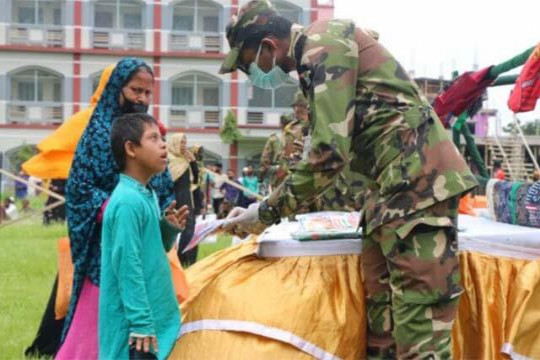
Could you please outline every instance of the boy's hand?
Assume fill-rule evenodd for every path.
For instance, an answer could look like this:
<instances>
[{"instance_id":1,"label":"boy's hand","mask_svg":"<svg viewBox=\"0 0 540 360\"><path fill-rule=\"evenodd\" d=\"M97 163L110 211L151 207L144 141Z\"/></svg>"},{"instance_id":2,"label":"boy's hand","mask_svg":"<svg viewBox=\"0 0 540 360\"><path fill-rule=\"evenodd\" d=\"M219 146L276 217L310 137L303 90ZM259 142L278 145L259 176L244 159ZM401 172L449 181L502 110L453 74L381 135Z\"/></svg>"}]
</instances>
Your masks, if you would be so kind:
<instances>
[{"instance_id":1,"label":"boy's hand","mask_svg":"<svg viewBox=\"0 0 540 360\"><path fill-rule=\"evenodd\" d=\"M181 229L184 229L186 224L187 218L189 214L189 208L186 204L179 209L175 210L176 202L174 199L165 211L165 216L168 221L175 226Z\"/></svg>"},{"instance_id":2,"label":"boy's hand","mask_svg":"<svg viewBox=\"0 0 540 360\"><path fill-rule=\"evenodd\" d=\"M155 354L156 353L158 352L158 348L157 339L155 336L148 336L146 337L130 337L129 342L130 346L134 344L137 351L142 351L146 353L150 352L150 344L154 350Z\"/></svg>"}]
</instances>

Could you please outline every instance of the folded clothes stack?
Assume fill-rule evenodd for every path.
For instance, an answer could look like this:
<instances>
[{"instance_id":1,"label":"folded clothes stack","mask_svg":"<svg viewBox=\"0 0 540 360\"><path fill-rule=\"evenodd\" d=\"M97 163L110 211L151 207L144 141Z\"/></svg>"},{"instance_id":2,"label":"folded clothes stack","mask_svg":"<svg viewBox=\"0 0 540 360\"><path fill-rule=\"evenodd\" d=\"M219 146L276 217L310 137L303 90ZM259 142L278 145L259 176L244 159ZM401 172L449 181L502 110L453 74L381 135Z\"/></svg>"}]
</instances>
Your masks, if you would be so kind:
<instances>
[{"instance_id":1,"label":"folded clothes stack","mask_svg":"<svg viewBox=\"0 0 540 360\"><path fill-rule=\"evenodd\" d=\"M524 226L535 227L540 227L540 182L532 183L513 182L491 179L487 187L488 209L496 221L506 223Z\"/></svg>"}]
</instances>

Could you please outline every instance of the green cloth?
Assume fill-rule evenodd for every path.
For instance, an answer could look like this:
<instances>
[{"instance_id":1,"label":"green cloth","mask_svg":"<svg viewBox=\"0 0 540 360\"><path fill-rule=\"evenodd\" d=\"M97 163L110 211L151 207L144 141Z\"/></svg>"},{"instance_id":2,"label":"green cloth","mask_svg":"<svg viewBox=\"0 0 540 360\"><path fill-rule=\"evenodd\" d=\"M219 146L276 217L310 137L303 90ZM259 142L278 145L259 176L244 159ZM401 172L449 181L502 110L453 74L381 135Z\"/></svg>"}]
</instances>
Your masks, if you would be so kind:
<instances>
[{"instance_id":1,"label":"green cloth","mask_svg":"<svg viewBox=\"0 0 540 360\"><path fill-rule=\"evenodd\" d=\"M130 335L145 336L157 336L160 360L166 358L175 344L180 328L181 321L179 308L173 287L170 269L166 253L173 246L178 230L160 216L160 210L155 192L132 178L122 174L106 208L103 225L100 297L99 302L99 359L128 359L128 339Z\"/></svg>"},{"instance_id":2,"label":"green cloth","mask_svg":"<svg viewBox=\"0 0 540 360\"><path fill-rule=\"evenodd\" d=\"M516 200L517 200L517 193L519 189L519 188L524 184L520 182L516 182L511 185L513 186L512 187L509 196L509 205L510 215L512 220L512 224L518 224L518 215L517 211L518 211Z\"/></svg>"},{"instance_id":3,"label":"green cloth","mask_svg":"<svg viewBox=\"0 0 540 360\"><path fill-rule=\"evenodd\" d=\"M243 186L246 188L250 190L255 193L258 193L258 188L259 182L256 176L245 176L242 178ZM247 197L254 197L254 195L250 193L246 192L243 192L243 195Z\"/></svg>"},{"instance_id":4,"label":"green cloth","mask_svg":"<svg viewBox=\"0 0 540 360\"><path fill-rule=\"evenodd\" d=\"M502 63L492 67L489 73L489 77L494 78L498 77L499 75L522 65L526 62L530 55L534 51L535 45L525 51Z\"/></svg>"},{"instance_id":5,"label":"green cloth","mask_svg":"<svg viewBox=\"0 0 540 360\"><path fill-rule=\"evenodd\" d=\"M357 239L361 238L361 232L351 232L298 232L292 234L293 239L300 241L307 241L328 240L353 239Z\"/></svg>"}]
</instances>

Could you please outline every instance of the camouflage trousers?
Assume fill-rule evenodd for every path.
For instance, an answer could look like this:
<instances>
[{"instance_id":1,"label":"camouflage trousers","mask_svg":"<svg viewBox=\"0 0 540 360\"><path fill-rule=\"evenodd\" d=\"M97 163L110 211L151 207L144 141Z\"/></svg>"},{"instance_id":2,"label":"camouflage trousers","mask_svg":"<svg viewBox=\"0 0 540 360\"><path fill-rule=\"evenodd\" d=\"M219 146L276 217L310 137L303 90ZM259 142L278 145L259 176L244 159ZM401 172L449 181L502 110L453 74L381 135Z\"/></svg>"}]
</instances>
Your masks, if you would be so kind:
<instances>
[{"instance_id":1,"label":"camouflage trousers","mask_svg":"<svg viewBox=\"0 0 540 360\"><path fill-rule=\"evenodd\" d=\"M451 332L461 290L460 284L459 263L457 251L457 212L458 198L452 198L436 204L403 219L399 219L375 229L370 235L363 238L362 267L364 281L367 297L366 301L368 325L367 346L369 359L451 359Z\"/></svg>"}]
</instances>

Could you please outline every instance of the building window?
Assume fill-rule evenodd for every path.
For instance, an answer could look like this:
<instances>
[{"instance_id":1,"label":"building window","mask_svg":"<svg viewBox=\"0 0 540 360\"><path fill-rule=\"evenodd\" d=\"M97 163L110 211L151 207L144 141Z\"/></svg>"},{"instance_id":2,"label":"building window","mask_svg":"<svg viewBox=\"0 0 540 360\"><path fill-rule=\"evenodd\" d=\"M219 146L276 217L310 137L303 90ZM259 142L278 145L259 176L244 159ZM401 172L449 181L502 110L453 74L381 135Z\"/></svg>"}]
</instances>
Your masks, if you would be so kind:
<instances>
[{"instance_id":1,"label":"building window","mask_svg":"<svg viewBox=\"0 0 540 360\"><path fill-rule=\"evenodd\" d=\"M56 0L20 0L12 2L12 22L16 24L43 25L51 25L62 26L62 1Z\"/></svg>"},{"instance_id":2,"label":"building window","mask_svg":"<svg viewBox=\"0 0 540 360\"><path fill-rule=\"evenodd\" d=\"M221 96L221 82L217 79L207 75L197 73L193 74L187 74L178 78L172 82L171 107L169 122L169 127L219 127L221 115L219 104Z\"/></svg>"},{"instance_id":3,"label":"building window","mask_svg":"<svg viewBox=\"0 0 540 360\"><path fill-rule=\"evenodd\" d=\"M207 32L213 32L215 33L220 31L220 5L210 1L194 0L188 0L177 3L174 7L172 26L174 31Z\"/></svg>"},{"instance_id":4,"label":"building window","mask_svg":"<svg viewBox=\"0 0 540 360\"><path fill-rule=\"evenodd\" d=\"M290 108L296 91L298 90L298 84L292 78L287 84L283 85L277 89L271 90L262 89L255 86L251 86L251 94L248 105L251 108Z\"/></svg>"},{"instance_id":5,"label":"building window","mask_svg":"<svg viewBox=\"0 0 540 360\"><path fill-rule=\"evenodd\" d=\"M117 29L124 29L139 30L143 28L142 19L142 14L143 6L140 2L133 0L100 0L95 4L94 11L94 25L96 28Z\"/></svg>"},{"instance_id":6,"label":"building window","mask_svg":"<svg viewBox=\"0 0 540 360\"><path fill-rule=\"evenodd\" d=\"M289 2L285 1L281 1L275 0L277 1L273 2L275 7L279 14L294 23L302 24L302 9L296 6Z\"/></svg>"},{"instance_id":7,"label":"building window","mask_svg":"<svg viewBox=\"0 0 540 360\"><path fill-rule=\"evenodd\" d=\"M62 102L62 77L53 73L38 69L30 69L16 73L11 76L11 101L32 102Z\"/></svg>"},{"instance_id":8,"label":"building window","mask_svg":"<svg viewBox=\"0 0 540 360\"><path fill-rule=\"evenodd\" d=\"M172 82L172 97L171 102L173 106L206 106L215 107L219 106L220 100L220 82L217 80L205 75L199 74L189 74L181 77Z\"/></svg>"}]
</instances>

